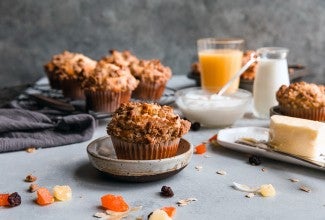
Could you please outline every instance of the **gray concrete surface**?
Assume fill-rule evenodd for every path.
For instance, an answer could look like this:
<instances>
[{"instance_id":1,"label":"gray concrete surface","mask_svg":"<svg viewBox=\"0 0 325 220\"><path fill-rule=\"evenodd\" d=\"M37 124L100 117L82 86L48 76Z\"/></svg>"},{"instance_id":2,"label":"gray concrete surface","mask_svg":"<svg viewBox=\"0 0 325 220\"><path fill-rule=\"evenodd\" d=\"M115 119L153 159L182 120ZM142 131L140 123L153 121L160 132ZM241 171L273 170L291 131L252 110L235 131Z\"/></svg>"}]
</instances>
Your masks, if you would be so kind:
<instances>
[{"instance_id":1,"label":"gray concrete surface","mask_svg":"<svg viewBox=\"0 0 325 220\"><path fill-rule=\"evenodd\" d=\"M312 0L308 1L300 0L276 0L272 1L262 0L237 0L223 1L207 0L203 1L191 0L123 0L116 1L110 0L41 0L1 0L0 5L0 87L4 86L20 84L36 80L44 74L42 66L54 54L67 50L83 53L93 58L97 59L106 54L109 49L129 49L141 58L157 58L162 60L164 64L170 66L175 74L186 74L189 70L191 62L196 60L196 42L197 38L214 36L221 37L243 37L246 41L246 48L255 49L264 46L282 46L290 48L289 63L306 65L315 76L309 80L325 83L325 66L324 62L325 50L325 0Z\"/></svg>"}]
</instances>

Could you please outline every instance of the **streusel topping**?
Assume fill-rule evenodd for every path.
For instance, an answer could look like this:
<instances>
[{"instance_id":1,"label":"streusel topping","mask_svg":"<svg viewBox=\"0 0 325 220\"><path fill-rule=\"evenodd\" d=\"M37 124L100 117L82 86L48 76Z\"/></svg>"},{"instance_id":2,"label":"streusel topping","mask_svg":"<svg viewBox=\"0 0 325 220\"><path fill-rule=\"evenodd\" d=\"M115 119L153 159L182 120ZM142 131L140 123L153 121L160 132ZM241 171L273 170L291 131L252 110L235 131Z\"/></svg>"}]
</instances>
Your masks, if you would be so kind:
<instances>
[{"instance_id":1,"label":"streusel topping","mask_svg":"<svg viewBox=\"0 0 325 220\"><path fill-rule=\"evenodd\" d=\"M58 78L63 79L77 79L79 78L81 73L87 73L93 71L97 63L96 61L89 58L79 53L73 53L66 51L63 52L63 53L55 55L52 58L48 63L44 65L44 68L46 72L57 75Z\"/></svg>"},{"instance_id":2,"label":"streusel topping","mask_svg":"<svg viewBox=\"0 0 325 220\"><path fill-rule=\"evenodd\" d=\"M316 109L325 107L325 85L318 85L311 83L301 82L297 82L289 85L290 86L282 85L275 95L280 105L281 106L293 108Z\"/></svg>"},{"instance_id":3,"label":"streusel topping","mask_svg":"<svg viewBox=\"0 0 325 220\"><path fill-rule=\"evenodd\" d=\"M82 85L83 88L93 90L91 91L102 90L108 90L116 92L133 91L137 86L139 82L136 80L127 67L123 67L110 63L106 63L102 62L97 65L94 71L83 80Z\"/></svg>"},{"instance_id":4,"label":"streusel topping","mask_svg":"<svg viewBox=\"0 0 325 220\"><path fill-rule=\"evenodd\" d=\"M181 118L173 112L173 108L169 106L161 106L157 104L145 103L139 103L131 102L122 104L119 109L116 110L111 121L107 126L107 133L116 137L118 137L127 142L146 144L154 144L173 140L180 137L189 131L190 127L190 122Z\"/></svg>"},{"instance_id":5,"label":"streusel topping","mask_svg":"<svg viewBox=\"0 0 325 220\"><path fill-rule=\"evenodd\" d=\"M101 59L99 62L103 62L112 63L121 66L129 67L132 63L138 63L139 61L139 59L129 51L127 50L121 52L116 50L110 50L110 55L107 56Z\"/></svg>"},{"instance_id":6,"label":"streusel topping","mask_svg":"<svg viewBox=\"0 0 325 220\"><path fill-rule=\"evenodd\" d=\"M170 68L166 66L162 65L162 64L159 60L155 59L156 60L142 60L141 59L139 63L133 63L130 68L131 68L131 73L138 79L142 82L146 82L151 83L151 82L162 83L166 83L171 77L172 73Z\"/></svg>"}]
</instances>

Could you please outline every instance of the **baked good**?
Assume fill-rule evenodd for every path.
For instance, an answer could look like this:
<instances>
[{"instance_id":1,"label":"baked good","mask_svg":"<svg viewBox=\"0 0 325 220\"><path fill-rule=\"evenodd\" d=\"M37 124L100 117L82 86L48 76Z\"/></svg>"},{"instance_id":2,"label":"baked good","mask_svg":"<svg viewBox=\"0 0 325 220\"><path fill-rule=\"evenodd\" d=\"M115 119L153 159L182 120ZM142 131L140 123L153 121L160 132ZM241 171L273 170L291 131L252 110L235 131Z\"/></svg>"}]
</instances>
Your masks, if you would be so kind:
<instances>
[{"instance_id":1,"label":"baked good","mask_svg":"<svg viewBox=\"0 0 325 220\"><path fill-rule=\"evenodd\" d=\"M149 103L129 102L121 105L114 114L112 119L107 126L107 133L111 136L116 154L119 159L144 160L168 158L176 155L180 138L190 130L190 122L182 119L177 115L174 114L172 107L168 106L161 106L157 104Z\"/></svg>"},{"instance_id":2,"label":"baked good","mask_svg":"<svg viewBox=\"0 0 325 220\"><path fill-rule=\"evenodd\" d=\"M279 104L279 109L281 114L289 116L302 118L320 121L325 121L325 85L317 85L312 83L302 82L291 83L290 86L282 85L276 93L276 97Z\"/></svg>"},{"instance_id":3,"label":"baked good","mask_svg":"<svg viewBox=\"0 0 325 220\"><path fill-rule=\"evenodd\" d=\"M69 98L76 99L84 99L84 93L80 85L80 77L85 75L94 70L95 66L96 66L97 62L79 53L72 53L65 50L63 53L55 55L52 58L48 63L44 65L45 70L49 79L50 84L52 88L57 89L62 89L64 96Z\"/></svg>"},{"instance_id":4,"label":"baked good","mask_svg":"<svg viewBox=\"0 0 325 220\"><path fill-rule=\"evenodd\" d=\"M139 61L139 59L128 50L123 51L111 50L108 52L111 54L102 58L99 62L110 63L112 63L121 66L130 67L131 64L140 62Z\"/></svg>"},{"instance_id":5,"label":"baked good","mask_svg":"<svg viewBox=\"0 0 325 220\"><path fill-rule=\"evenodd\" d=\"M164 92L167 81L171 78L172 73L170 68L162 65L160 61L156 59L152 60L140 60L139 63L133 63L130 68L131 68L131 73L140 81L139 85L135 90L132 95L135 98L145 100L159 100Z\"/></svg>"},{"instance_id":6,"label":"baked good","mask_svg":"<svg viewBox=\"0 0 325 220\"><path fill-rule=\"evenodd\" d=\"M315 160L319 160L325 156L325 123L320 122L316 121L298 118L291 117L285 116L275 115L271 117L269 133L269 144L277 150L287 153L300 156L309 158Z\"/></svg>"},{"instance_id":7,"label":"baked good","mask_svg":"<svg viewBox=\"0 0 325 220\"><path fill-rule=\"evenodd\" d=\"M241 79L248 80L254 80L257 68L257 66L258 62L253 62L255 63L251 64L249 68L241 75ZM243 52L242 65L243 66L251 59L252 55L255 56L255 51L253 50L247 50Z\"/></svg>"},{"instance_id":8,"label":"baked good","mask_svg":"<svg viewBox=\"0 0 325 220\"><path fill-rule=\"evenodd\" d=\"M88 110L92 110L98 112L114 112L121 104L130 101L132 91L138 86L138 82L132 75L127 67L118 66L111 63L99 62L96 67L94 71L86 77L84 79L82 82L82 87L84 90L86 98L86 105Z\"/></svg>"}]
</instances>

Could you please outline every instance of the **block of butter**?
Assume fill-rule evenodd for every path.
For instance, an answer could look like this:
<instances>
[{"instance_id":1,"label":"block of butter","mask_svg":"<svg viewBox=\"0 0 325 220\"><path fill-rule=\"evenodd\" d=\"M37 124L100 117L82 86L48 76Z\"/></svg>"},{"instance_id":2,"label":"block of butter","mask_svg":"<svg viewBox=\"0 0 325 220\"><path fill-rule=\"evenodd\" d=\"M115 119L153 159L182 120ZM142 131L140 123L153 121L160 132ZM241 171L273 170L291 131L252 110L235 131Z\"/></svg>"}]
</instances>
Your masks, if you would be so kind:
<instances>
[{"instance_id":1,"label":"block of butter","mask_svg":"<svg viewBox=\"0 0 325 220\"><path fill-rule=\"evenodd\" d=\"M275 149L283 152L300 156L307 157L314 160L321 160L321 158L324 158L325 152L325 123L320 122L311 120L297 118L284 116L275 115L271 117L269 133L269 143L276 148Z\"/></svg>"}]
</instances>

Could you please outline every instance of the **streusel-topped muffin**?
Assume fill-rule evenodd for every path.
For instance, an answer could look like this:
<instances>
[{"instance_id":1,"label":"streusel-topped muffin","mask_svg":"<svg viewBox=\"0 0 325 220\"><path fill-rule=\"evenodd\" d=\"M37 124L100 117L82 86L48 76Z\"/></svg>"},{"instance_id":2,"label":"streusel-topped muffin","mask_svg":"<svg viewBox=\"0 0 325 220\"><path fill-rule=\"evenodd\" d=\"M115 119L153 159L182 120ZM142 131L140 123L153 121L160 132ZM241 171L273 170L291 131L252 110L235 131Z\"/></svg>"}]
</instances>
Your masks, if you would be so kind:
<instances>
[{"instance_id":1,"label":"streusel-topped muffin","mask_svg":"<svg viewBox=\"0 0 325 220\"><path fill-rule=\"evenodd\" d=\"M115 112L111 121L107 126L107 133L111 136L114 147L118 158L123 159L160 159L175 156L177 151L180 138L190 130L190 122L186 120L181 119L178 115L174 114L172 107L168 106L161 106L157 104L129 102L121 105Z\"/></svg>"},{"instance_id":2,"label":"streusel-topped muffin","mask_svg":"<svg viewBox=\"0 0 325 220\"><path fill-rule=\"evenodd\" d=\"M123 103L130 101L132 91L138 86L138 82L132 75L127 67L118 66L114 64L101 62L96 66L95 70L84 79L82 83L82 88L84 89L86 98L86 103L88 110L92 110L102 112L113 112Z\"/></svg>"},{"instance_id":3,"label":"streusel-topped muffin","mask_svg":"<svg viewBox=\"0 0 325 220\"><path fill-rule=\"evenodd\" d=\"M279 103L281 113L285 115L290 116L321 121L325 121L325 85L317 85L312 83L302 82L291 83L289 86L282 85L279 89L276 94L276 98Z\"/></svg>"},{"instance_id":4,"label":"streusel-topped muffin","mask_svg":"<svg viewBox=\"0 0 325 220\"><path fill-rule=\"evenodd\" d=\"M123 51L111 50L108 52L111 54L102 58L99 62L110 63L111 63L122 66L129 67L131 64L140 62L139 61L139 59L128 50Z\"/></svg>"},{"instance_id":5,"label":"streusel-topped muffin","mask_svg":"<svg viewBox=\"0 0 325 220\"><path fill-rule=\"evenodd\" d=\"M79 53L72 53L65 50L63 53L55 55L52 58L48 63L43 66L45 70L49 79L51 87L57 89L62 89L65 96L71 98L76 99L83 98L84 96L83 92L80 86L79 78L81 73L86 74L93 71L97 63L96 61L89 58Z\"/></svg>"},{"instance_id":6,"label":"streusel-topped muffin","mask_svg":"<svg viewBox=\"0 0 325 220\"><path fill-rule=\"evenodd\" d=\"M147 100L159 100L164 92L167 81L171 78L172 72L170 68L163 65L159 60L156 59L152 60L142 60L138 63L133 63L131 66L131 73L140 81L139 85L134 92L133 95L135 98Z\"/></svg>"}]
</instances>

